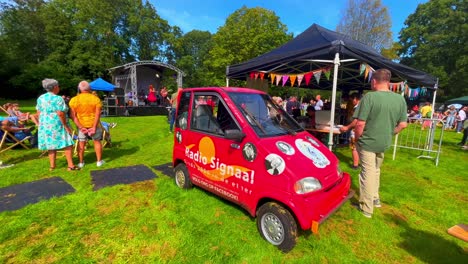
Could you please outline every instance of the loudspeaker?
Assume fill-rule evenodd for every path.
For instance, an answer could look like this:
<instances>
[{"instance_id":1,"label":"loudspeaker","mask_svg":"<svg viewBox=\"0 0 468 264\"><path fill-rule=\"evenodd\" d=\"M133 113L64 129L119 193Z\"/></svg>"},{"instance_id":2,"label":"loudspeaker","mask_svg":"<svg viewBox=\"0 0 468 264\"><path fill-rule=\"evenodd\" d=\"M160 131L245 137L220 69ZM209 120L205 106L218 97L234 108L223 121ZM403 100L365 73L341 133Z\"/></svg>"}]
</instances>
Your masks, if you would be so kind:
<instances>
[{"instance_id":1,"label":"loudspeaker","mask_svg":"<svg viewBox=\"0 0 468 264\"><path fill-rule=\"evenodd\" d=\"M124 89L122 88L114 88L114 91L115 95L120 96L124 96Z\"/></svg>"},{"instance_id":2,"label":"loudspeaker","mask_svg":"<svg viewBox=\"0 0 468 264\"><path fill-rule=\"evenodd\" d=\"M115 98L111 98L107 97L106 99L107 101L107 105L110 106L116 106L116 100Z\"/></svg>"}]
</instances>

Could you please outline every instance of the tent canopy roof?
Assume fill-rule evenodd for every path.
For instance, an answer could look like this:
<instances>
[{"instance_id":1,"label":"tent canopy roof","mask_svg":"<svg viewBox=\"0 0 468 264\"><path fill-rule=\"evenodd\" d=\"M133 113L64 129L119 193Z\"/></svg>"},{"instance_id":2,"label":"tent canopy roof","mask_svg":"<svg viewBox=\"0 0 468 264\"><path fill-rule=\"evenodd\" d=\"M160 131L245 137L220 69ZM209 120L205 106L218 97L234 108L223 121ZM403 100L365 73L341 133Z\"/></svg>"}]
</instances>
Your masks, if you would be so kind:
<instances>
[{"instance_id":1,"label":"tent canopy roof","mask_svg":"<svg viewBox=\"0 0 468 264\"><path fill-rule=\"evenodd\" d=\"M99 78L90 83L91 89L97 91L106 91L110 92L114 91L115 85L112 84L106 81L99 77Z\"/></svg>"},{"instance_id":2,"label":"tent canopy roof","mask_svg":"<svg viewBox=\"0 0 468 264\"><path fill-rule=\"evenodd\" d=\"M468 96L464 96L462 97L451 99L445 102L446 105L455 104L468 105Z\"/></svg>"},{"instance_id":3,"label":"tent canopy roof","mask_svg":"<svg viewBox=\"0 0 468 264\"><path fill-rule=\"evenodd\" d=\"M410 86L424 86L428 88L434 88L437 81L436 78L426 73L401 64L396 63L384 57L375 50L358 41L354 40L349 36L329 30L316 24L314 24L305 31L287 43L269 52L245 62L238 64L229 66L226 71L227 77L233 79L240 79L244 80L248 77L249 73L254 71L267 73L290 74L298 74L312 71L332 65L336 53L338 52L341 60L338 75L338 87L342 89L355 89L370 88L369 84L364 80L364 76L360 76L360 63L366 63L375 69L386 68L392 72L392 81L398 82L406 80ZM312 88L319 89L331 89L333 81L322 78L319 84L314 83ZM325 62L316 60L328 60Z\"/></svg>"}]
</instances>

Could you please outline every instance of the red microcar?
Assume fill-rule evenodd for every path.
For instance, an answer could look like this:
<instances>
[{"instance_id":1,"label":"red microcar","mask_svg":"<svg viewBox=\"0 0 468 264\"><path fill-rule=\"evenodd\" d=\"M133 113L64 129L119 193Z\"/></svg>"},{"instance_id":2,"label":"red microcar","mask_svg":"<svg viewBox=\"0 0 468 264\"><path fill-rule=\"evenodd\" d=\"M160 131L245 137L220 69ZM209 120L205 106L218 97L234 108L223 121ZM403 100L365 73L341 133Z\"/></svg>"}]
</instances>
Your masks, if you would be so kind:
<instances>
[{"instance_id":1,"label":"red microcar","mask_svg":"<svg viewBox=\"0 0 468 264\"><path fill-rule=\"evenodd\" d=\"M190 188L193 184L216 194L245 208L252 216L257 217L257 227L262 236L269 242L285 252L290 251L296 244L298 227L316 232L319 224L329 216L350 198L350 176L339 169L339 162L335 155L324 145L307 132L265 93L257 90L242 88L230 88L209 87L205 88L188 88L180 91L176 117L173 156L173 164L175 171L175 183L182 188Z\"/></svg>"}]
</instances>

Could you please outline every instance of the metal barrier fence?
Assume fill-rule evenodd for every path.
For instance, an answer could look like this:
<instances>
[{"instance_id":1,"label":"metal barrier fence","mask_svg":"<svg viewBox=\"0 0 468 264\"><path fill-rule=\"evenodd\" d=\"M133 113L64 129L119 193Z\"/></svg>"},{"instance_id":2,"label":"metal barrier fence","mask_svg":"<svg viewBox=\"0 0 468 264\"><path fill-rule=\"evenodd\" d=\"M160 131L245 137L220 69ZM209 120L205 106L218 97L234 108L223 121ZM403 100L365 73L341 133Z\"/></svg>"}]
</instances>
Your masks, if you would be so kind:
<instances>
[{"instance_id":1,"label":"metal barrier fence","mask_svg":"<svg viewBox=\"0 0 468 264\"><path fill-rule=\"evenodd\" d=\"M444 120L427 118L417 119L410 118L408 122L408 127L395 136L393 155L393 160L395 160L397 148L403 148L420 151L422 153L416 158L426 158L435 160L435 165L438 166L445 124Z\"/></svg>"}]
</instances>

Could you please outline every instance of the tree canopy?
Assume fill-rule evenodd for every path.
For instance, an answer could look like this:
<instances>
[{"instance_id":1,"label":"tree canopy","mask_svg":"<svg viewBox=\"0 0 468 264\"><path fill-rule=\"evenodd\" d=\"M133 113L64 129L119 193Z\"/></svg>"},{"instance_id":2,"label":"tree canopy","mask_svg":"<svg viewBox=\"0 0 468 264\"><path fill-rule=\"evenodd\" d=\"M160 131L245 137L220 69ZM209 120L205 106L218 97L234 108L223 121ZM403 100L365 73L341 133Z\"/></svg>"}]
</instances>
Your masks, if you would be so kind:
<instances>
[{"instance_id":1,"label":"tree canopy","mask_svg":"<svg viewBox=\"0 0 468 264\"><path fill-rule=\"evenodd\" d=\"M161 18L149 2L130 0L34 0L26 1L16 0L11 3L2 3L0 13L0 55L4 55L6 67L0 71L2 95L8 97L33 97L42 92L39 81L45 78L56 78L64 88L74 91L77 83L81 78L90 80L106 74L106 69L118 65L136 60L153 59L169 63L175 63L174 45L176 40L181 34L180 29L169 25L167 21Z\"/></svg>"},{"instance_id":2,"label":"tree canopy","mask_svg":"<svg viewBox=\"0 0 468 264\"><path fill-rule=\"evenodd\" d=\"M272 11L260 7L252 8L248 8L244 6L236 11L227 18L226 22L213 37L213 43L212 48L209 52L209 56L204 64L210 69L211 79L211 85L216 85L225 86L225 77L226 66L242 62L258 56L271 50L287 42L292 38L292 34L288 34L286 25L280 22L279 17Z\"/></svg>"},{"instance_id":3,"label":"tree canopy","mask_svg":"<svg viewBox=\"0 0 468 264\"><path fill-rule=\"evenodd\" d=\"M344 10L341 18L335 31L348 35L354 39L374 48L378 51L390 48L392 44L391 19L389 15L387 7L383 6L380 0L349 0L347 5Z\"/></svg>"},{"instance_id":4,"label":"tree canopy","mask_svg":"<svg viewBox=\"0 0 468 264\"><path fill-rule=\"evenodd\" d=\"M439 78L439 86L443 91L445 96L454 97L462 96L468 94L468 46L465 44L468 43L468 1L458 0L432 0L418 6L415 13L411 14L405 21L405 26L400 32L400 40L401 48L399 53L402 58L401 62L408 65L428 72Z\"/></svg>"}]
</instances>

